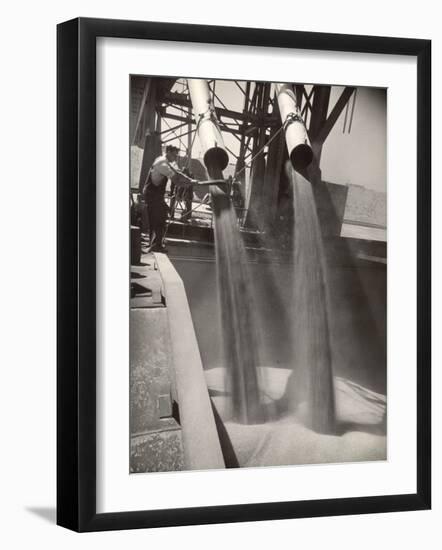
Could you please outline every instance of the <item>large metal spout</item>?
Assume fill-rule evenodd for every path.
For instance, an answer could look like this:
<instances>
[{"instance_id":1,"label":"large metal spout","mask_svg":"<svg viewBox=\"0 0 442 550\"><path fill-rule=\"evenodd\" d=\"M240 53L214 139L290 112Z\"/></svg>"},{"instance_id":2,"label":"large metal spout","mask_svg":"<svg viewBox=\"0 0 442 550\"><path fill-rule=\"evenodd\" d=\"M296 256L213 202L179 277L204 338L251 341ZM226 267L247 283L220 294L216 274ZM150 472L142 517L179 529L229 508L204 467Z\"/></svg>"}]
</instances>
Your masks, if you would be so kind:
<instances>
[{"instance_id":1,"label":"large metal spout","mask_svg":"<svg viewBox=\"0 0 442 550\"><path fill-rule=\"evenodd\" d=\"M222 136L218 126L215 110L210 97L210 91L207 81L202 79L188 79L187 82L194 115L196 121L199 140L204 153L203 156L204 163L211 177L219 177L219 173L227 167L229 158L223 142Z\"/></svg>"},{"instance_id":2,"label":"large metal spout","mask_svg":"<svg viewBox=\"0 0 442 550\"><path fill-rule=\"evenodd\" d=\"M306 129L298 108L295 94L292 87L288 84L276 83L276 92L281 119L285 127L285 137L289 155L292 165L295 170L300 170L307 167L311 162L313 158L313 154Z\"/></svg>"}]
</instances>

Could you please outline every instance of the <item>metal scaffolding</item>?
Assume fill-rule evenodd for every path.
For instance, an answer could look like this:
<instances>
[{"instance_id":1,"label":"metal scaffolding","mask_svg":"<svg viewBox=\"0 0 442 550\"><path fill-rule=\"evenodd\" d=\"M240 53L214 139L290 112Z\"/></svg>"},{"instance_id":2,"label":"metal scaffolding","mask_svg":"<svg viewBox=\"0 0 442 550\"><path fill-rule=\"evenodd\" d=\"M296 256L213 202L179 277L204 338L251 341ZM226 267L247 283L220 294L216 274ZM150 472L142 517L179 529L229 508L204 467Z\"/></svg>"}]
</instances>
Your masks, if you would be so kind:
<instances>
[{"instance_id":1,"label":"metal scaffolding","mask_svg":"<svg viewBox=\"0 0 442 550\"><path fill-rule=\"evenodd\" d=\"M211 102L207 107L214 110L229 158L232 176L239 184L246 210L242 216L244 225L264 230L272 224L278 215L278 205L283 189L283 167L289 155L283 138L288 129L284 127L276 94L278 85L270 82L248 82L233 80L229 82L241 99L235 101L235 105L229 104L229 99L224 97L216 80L208 80ZM139 182L145 178L149 167L164 145L171 143L178 144L185 154L187 164L196 155L192 150L195 144L198 125L194 115L186 79L179 79L137 76L132 78L131 129L131 143L140 147L144 150ZM342 112L347 108L353 96L352 116L353 114L356 89L352 87L344 87L334 105L330 108L331 86L313 85L295 83L287 86L293 91L299 119L305 127L313 155L313 161L307 169L300 168L300 172L313 183L321 180L320 164L323 145Z\"/></svg>"}]
</instances>

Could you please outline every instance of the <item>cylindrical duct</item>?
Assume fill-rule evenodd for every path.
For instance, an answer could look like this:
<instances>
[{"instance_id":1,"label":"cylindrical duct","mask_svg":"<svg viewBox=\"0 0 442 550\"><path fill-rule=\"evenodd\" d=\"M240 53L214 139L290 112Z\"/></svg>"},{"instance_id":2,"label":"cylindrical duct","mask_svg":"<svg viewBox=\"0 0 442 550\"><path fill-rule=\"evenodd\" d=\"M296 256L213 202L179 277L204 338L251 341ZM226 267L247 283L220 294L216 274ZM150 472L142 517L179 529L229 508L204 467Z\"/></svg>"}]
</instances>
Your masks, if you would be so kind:
<instances>
[{"instance_id":1,"label":"cylindrical duct","mask_svg":"<svg viewBox=\"0 0 442 550\"><path fill-rule=\"evenodd\" d=\"M187 82L194 115L197 126L198 137L203 151L203 159L210 175L223 170L227 167L229 158L227 152L224 147L223 139L217 123L216 114L210 98L210 91L207 81L202 79L188 79Z\"/></svg>"},{"instance_id":2,"label":"cylindrical duct","mask_svg":"<svg viewBox=\"0 0 442 550\"><path fill-rule=\"evenodd\" d=\"M294 91L291 85L288 84L276 83L276 92L281 119L285 127L285 137L289 155L292 165L296 171L307 167L311 162L313 158L313 154L306 129L298 108Z\"/></svg>"}]
</instances>

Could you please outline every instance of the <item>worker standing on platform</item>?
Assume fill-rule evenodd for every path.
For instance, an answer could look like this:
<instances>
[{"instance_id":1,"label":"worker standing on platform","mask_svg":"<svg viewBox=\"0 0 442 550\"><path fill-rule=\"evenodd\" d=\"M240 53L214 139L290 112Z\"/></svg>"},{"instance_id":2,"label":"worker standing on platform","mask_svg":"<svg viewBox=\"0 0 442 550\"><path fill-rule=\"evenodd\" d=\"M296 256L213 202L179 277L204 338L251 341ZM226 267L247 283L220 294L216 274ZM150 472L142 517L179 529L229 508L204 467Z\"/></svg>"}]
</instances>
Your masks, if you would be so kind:
<instances>
[{"instance_id":1,"label":"worker standing on platform","mask_svg":"<svg viewBox=\"0 0 442 550\"><path fill-rule=\"evenodd\" d=\"M185 186L191 186L195 181L180 171L176 162L178 157L179 149L172 145L167 145L165 154L155 159L147 176L143 192L148 211L150 244L148 252L167 252L163 242L169 208L165 201L165 194L167 182L169 178L176 187Z\"/></svg>"}]
</instances>

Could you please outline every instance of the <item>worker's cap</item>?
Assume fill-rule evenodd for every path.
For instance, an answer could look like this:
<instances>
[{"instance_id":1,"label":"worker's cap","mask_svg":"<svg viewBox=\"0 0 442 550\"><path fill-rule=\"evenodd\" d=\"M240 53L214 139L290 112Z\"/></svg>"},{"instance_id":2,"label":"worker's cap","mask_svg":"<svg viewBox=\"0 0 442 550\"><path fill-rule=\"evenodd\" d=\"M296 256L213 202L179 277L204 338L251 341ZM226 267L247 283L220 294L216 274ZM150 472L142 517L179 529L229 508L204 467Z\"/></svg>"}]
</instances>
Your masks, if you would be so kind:
<instances>
[{"instance_id":1,"label":"worker's cap","mask_svg":"<svg viewBox=\"0 0 442 550\"><path fill-rule=\"evenodd\" d=\"M166 153L179 153L179 148L173 145L167 145L166 148Z\"/></svg>"}]
</instances>

